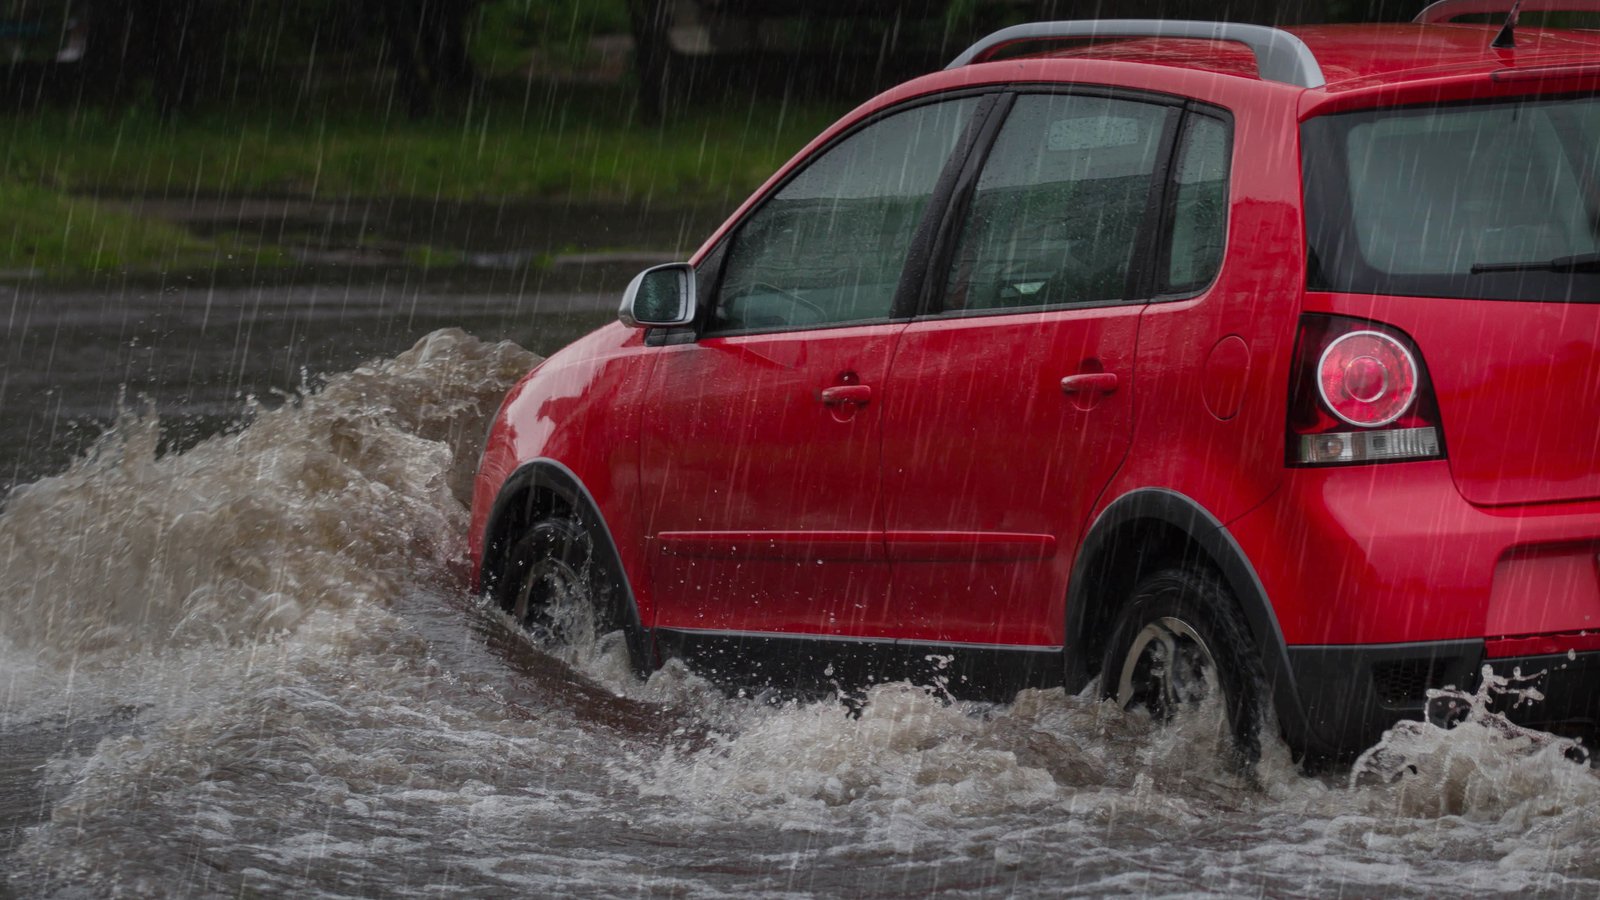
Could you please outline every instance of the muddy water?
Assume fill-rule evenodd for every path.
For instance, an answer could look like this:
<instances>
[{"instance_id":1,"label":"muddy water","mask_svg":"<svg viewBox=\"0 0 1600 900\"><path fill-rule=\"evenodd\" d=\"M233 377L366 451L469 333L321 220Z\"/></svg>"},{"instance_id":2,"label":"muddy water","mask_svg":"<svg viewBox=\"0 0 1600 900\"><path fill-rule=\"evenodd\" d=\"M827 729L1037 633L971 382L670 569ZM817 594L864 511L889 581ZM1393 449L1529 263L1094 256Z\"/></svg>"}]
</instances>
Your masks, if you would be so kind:
<instances>
[{"instance_id":1,"label":"muddy water","mask_svg":"<svg viewBox=\"0 0 1600 900\"><path fill-rule=\"evenodd\" d=\"M1420 725L1393 735L1352 775L1304 777L1275 744L1253 779L1231 775L1215 753L1216 720L1202 713L1166 730L1083 697L1029 691L1007 706L953 703L911 685L880 685L860 705L726 696L677 666L635 681L617 641L546 653L463 592L464 484L486 416L533 355L442 329L396 357L318 378L316 392L249 413L248 423L165 451L158 414L129 410L66 471L16 488L0 518L0 866L15 896L728 895L756 890L794 895L1048 894L1235 895L1593 895L1600 890L1600 777L1563 757L1564 746L1512 728L1483 711L1451 733Z\"/></svg>"}]
</instances>

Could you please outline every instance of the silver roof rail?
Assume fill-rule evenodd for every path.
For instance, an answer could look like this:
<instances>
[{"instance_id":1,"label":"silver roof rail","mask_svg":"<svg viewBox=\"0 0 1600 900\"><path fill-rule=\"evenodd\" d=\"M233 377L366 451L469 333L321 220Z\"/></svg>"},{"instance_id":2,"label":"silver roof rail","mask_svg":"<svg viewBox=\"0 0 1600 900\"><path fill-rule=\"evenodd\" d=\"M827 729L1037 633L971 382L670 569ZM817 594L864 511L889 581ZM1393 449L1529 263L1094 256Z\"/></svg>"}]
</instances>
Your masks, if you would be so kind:
<instances>
[{"instance_id":1,"label":"silver roof rail","mask_svg":"<svg viewBox=\"0 0 1600 900\"><path fill-rule=\"evenodd\" d=\"M1007 45L1033 41L1107 38L1176 38L1243 42L1255 54L1259 73L1263 79L1308 88L1321 88L1326 82L1316 58L1303 41L1288 32L1271 27L1223 22L1141 19L1044 22L1018 25L994 32L971 46L945 68L952 69L983 61L995 51Z\"/></svg>"},{"instance_id":2,"label":"silver roof rail","mask_svg":"<svg viewBox=\"0 0 1600 900\"><path fill-rule=\"evenodd\" d=\"M1463 16L1508 13L1514 0L1438 0L1419 12L1412 21L1421 24L1446 23ZM1600 13L1600 0L1527 0L1523 1L1520 12L1581 12Z\"/></svg>"}]
</instances>

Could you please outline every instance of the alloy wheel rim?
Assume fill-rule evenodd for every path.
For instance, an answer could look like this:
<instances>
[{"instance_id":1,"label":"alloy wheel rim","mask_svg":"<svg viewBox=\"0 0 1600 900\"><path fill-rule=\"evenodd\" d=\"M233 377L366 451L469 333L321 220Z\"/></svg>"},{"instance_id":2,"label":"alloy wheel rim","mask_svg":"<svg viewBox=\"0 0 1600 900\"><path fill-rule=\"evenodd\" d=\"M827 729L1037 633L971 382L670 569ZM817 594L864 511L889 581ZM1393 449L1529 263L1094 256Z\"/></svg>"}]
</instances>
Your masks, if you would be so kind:
<instances>
[{"instance_id":1,"label":"alloy wheel rim","mask_svg":"<svg viewBox=\"0 0 1600 900\"><path fill-rule=\"evenodd\" d=\"M1118 705L1126 709L1141 703L1158 719L1166 720L1180 709L1197 705L1211 695L1218 683L1218 668L1207 643L1191 625L1179 618L1164 616L1146 625L1135 637L1124 658L1116 693Z\"/></svg>"},{"instance_id":2,"label":"alloy wheel rim","mask_svg":"<svg viewBox=\"0 0 1600 900\"><path fill-rule=\"evenodd\" d=\"M570 643L583 640L592 630L592 614L587 605L586 580L582 572L565 561L554 557L546 557L535 563L523 581L512 609L512 615L523 627L545 643Z\"/></svg>"}]
</instances>

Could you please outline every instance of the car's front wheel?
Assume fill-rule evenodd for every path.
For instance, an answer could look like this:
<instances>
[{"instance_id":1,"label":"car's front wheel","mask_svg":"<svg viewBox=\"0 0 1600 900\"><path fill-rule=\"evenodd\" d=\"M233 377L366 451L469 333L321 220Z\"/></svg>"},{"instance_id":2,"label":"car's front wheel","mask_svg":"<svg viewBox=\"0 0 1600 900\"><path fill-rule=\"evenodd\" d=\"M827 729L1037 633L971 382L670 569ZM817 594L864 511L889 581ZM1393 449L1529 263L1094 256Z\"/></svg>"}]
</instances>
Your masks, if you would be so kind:
<instances>
[{"instance_id":1,"label":"car's front wheel","mask_svg":"<svg viewBox=\"0 0 1600 900\"><path fill-rule=\"evenodd\" d=\"M598 546L595 529L576 512L564 510L539 518L514 538L498 578L491 582L490 592L496 603L540 644L549 648L571 648L579 653L592 652L602 638L615 631L623 630L635 668L639 662L630 618L624 614L626 599L619 580Z\"/></svg>"},{"instance_id":2,"label":"car's front wheel","mask_svg":"<svg viewBox=\"0 0 1600 900\"><path fill-rule=\"evenodd\" d=\"M1112 630L1102 659L1101 694L1126 709L1143 708L1159 721L1166 722L1181 711L1217 701L1226 720L1225 736L1238 764L1247 768L1259 758L1265 693L1261 667L1249 630L1230 591L1212 573L1184 568L1158 570L1140 580Z\"/></svg>"}]
</instances>

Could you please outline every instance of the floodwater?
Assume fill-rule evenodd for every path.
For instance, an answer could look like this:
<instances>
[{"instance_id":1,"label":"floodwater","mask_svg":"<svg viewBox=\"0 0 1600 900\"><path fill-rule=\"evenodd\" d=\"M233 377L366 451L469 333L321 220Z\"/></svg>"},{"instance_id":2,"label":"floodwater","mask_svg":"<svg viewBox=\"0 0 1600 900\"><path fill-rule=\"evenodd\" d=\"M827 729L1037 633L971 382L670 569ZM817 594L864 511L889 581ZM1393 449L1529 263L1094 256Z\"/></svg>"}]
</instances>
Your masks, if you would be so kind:
<instances>
[{"instance_id":1,"label":"floodwater","mask_svg":"<svg viewBox=\"0 0 1600 900\"><path fill-rule=\"evenodd\" d=\"M403 283L357 286L58 293L27 287L0 296L6 322L0 435L13 487L0 514L0 886L16 896L628 896L1021 894L1594 896L1600 889L1600 776L1565 757L1566 745L1509 726L1481 709L1453 732L1419 724L1393 733L1350 772L1305 776L1273 742L1253 778L1232 774L1216 753L1216 718L1203 711L1169 728L1061 691L1028 691L1006 706L947 701L934 690L889 683L851 701L728 696L677 665L636 681L616 638L555 652L535 647L465 592L464 498L483 428L503 392L537 357L611 314L608 293L445 292Z\"/></svg>"}]
</instances>

